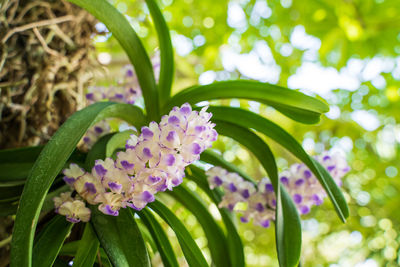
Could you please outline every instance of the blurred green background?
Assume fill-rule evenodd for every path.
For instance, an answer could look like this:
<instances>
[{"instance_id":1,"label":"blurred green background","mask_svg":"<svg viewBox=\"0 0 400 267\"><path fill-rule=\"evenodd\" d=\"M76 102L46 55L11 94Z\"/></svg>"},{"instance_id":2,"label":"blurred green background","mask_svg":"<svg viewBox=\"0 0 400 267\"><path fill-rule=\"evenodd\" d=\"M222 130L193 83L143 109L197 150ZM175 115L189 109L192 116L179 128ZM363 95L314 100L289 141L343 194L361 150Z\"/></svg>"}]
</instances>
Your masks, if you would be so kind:
<instances>
[{"instance_id":1,"label":"blurred green background","mask_svg":"<svg viewBox=\"0 0 400 267\"><path fill-rule=\"evenodd\" d=\"M302 266L355 266L360 267L399 266L400 218L400 88L400 0L283 0L279 1L221 0L161 0L160 4L170 28L175 49L176 71L173 92L197 83L206 84L216 80L243 79L253 79L298 89L305 93L323 98L330 104L330 110L318 125L302 125L285 118L271 108L248 101L224 100L224 104L246 108L264 115L277 122L295 136L311 155L330 149L346 154L352 170L345 178L343 188L350 207L351 214L346 224L341 224L328 200L303 218L303 237ZM248 266L277 266L273 228L267 229L241 224L240 229L245 245L246 258ZM113 4L129 19L151 55L157 48L157 38L144 1L113 0ZM95 37L98 59L108 69L100 75L99 83L110 80L128 60L117 43L101 23L96 28L104 34ZM225 159L238 165L258 179L265 175L258 163L249 152L227 138L219 138L215 148L221 151ZM192 233L201 247L206 247L206 241L194 217L175 203L173 207L186 224L192 228ZM271 146L278 157L278 166L282 171L296 160L279 146ZM210 210L215 213L215 207L210 206Z\"/></svg>"}]
</instances>

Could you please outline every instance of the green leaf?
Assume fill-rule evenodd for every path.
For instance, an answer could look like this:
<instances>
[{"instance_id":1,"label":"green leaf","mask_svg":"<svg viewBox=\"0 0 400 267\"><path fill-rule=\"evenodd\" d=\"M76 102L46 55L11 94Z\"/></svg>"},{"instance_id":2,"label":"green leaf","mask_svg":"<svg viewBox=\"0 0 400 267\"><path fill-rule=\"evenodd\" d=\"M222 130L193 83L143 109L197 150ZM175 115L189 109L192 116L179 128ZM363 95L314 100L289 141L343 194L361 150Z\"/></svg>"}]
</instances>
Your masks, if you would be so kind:
<instances>
[{"instance_id":1,"label":"green leaf","mask_svg":"<svg viewBox=\"0 0 400 267\"><path fill-rule=\"evenodd\" d=\"M158 121L160 115L159 110L158 93L152 65L144 47L136 33L126 18L113 6L105 0L68 0L71 2L85 9L106 25L108 29L118 41L128 56L135 70L143 95L148 116L150 120Z\"/></svg>"},{"instance_id":2,"label":"green leaf","mask_svg":"<svg viewBox=\"0 0 400 267\"><path fill-rule=\"evenodd\" d=\"M315 98L303 94L297 91L266 83L251 81L224 81L202 86L196 86L185 89L174 96L162 109L163 113L167 112L174 106L180 105L186 102L193 104L203 101L215 99L222 99L237 98L253 100L272 106L286 115L301 122L308 123L314 123L319 121L319 115L329 110L327 105ZM295 116L298 112L302 116Z\"/></svg>"},{"instance_id":3,"label":"green leaf","mask_svg":"<svg viewBox=\"0 0 400 267\"><path fill-rule=\"evenodd\" d=\"M304 124L315 124L319 122L321 113L293 107L274 106L275 109L284 115L293 120Z\"/></svg>"},{"instance_id":4,"label":"green leaf","mask_svg":"<svg viewBox=\"0 0 400 267\"><path fill-rule=\"evenodd\" d=\"M170 99L171 92L171 88L173 80L174 74L174 60L173 49L169 30L161 11L158 6L154 0L146 0L146 3L149 9L151 15L154 22L158 37L160 48L160 61L161 61L159 82L158 89L159 89L160 103L163 104Z\"/></svg>"},{"instance_id":5,"label":"green leaf","mask_svg":"<svg viewBox=\"0 0 400 267\"><path fill-rule=\"evenodd\" d=\"M169 241L168 237L164 231L162 227L152 214L151 212L146 209L142 209L138 214L143 222L146 226L155 242L165 267L179 267L174 251Z\"/></svg>"},{"instance_id":6,"label":"green leaf","mask_svg":"<svg viewBox=\"0 0 400 267\"><path fill-rule=\"evenodd\" d=\"M214 265L218 267L225 266L231 266L230 260L225 257L228 255L228 248L227 241L224 234L222 230L219 226L215 221L208 211L206 206L194 192L190 192L186 189L184 185L180 185L179 187L175 187L173 191L167 192L171 195L177 200L184 206L195 216L202 227L208 241L208 245Z\"/></svg>"},{"instance_id":7,"label":"green leaf","mask_svg":"<svg viewBox=\"0 0 400 267\"><path fill-rule=\"evenodd\" d=\"M34 146L32 147L27 147L12 149L8 149L0 150L0 162L3 163L16 163L33 162L36 160L44 146Z\"/></svg>"},{"instance_id":8,"label":"green leaf","mask_svg":"<svg viewBox=\"0 0 400 267\"><path fill-rule=\"evenodd\" d=\"M156 200L155 202L148 204L148 207L155 211L168 225L172 228L176 235L189 266L196 266L200 267L202 266L207 267L208 265L201 251L182 222L176 217L174 213L169 210L165 205L160 202Z\"/></svg>"},{"instance_id":9,"label":"green leaf","mask_svg":"<svg viewBox=\"0 0 400 267\"><path fill-rule=\"evenodd\" d=\"M349 214L349 210L345 199L340 189L329 173L319 162L312 158L310 158L313 163L315 167L313 169L311 163L307 163L307 164L316 176L324 188L332 202L338 215L342 222L346 222L346 218L348 218Z\"/></svg>"},{"instance_id":10,"label":"green leaf","mask_svg":"<svg viewBox=\"0 0 400 267\"><path fill-rule=\"evenodd\" d=\"M64 244L59 252L59 255L68 256L74 257L78 250L81 244L81 240L77 240L79 241L75 241L69 242ZM112 266L103 248L100 247L99 249L101 264L102 262L102 266ZM95 259L95 263L96 261L98 264L99 260L97 256Z\"/></svg>"},{"instance_id":11,"label":"green leaf","mask_svg":"<svg viewBox=\"0 0 400 267\"><path fill-rule=\"evenodd\" d=\"M18 163L0 163L0 186L8 186L19 185L24 184L27 177L34 164L34 162L20 162Z\"/></svg>"},{"instance_id":12,"label":"green leaf","mask_svg":"<svg viewBox=\"0 0 400 267\"><path fill-rule=\"evenodd\" d=\"M136 223L133 213L129 208L121 209L118 216L112 216L101 213L96 207L92 206L91 208L92 212L91 222L102 247L103 247L110 260L114 266L150 266L150 262L147 250L142 236Z\"/></svg>"},{"instance_id":13,"label":"green leaf","mask_svg":"<svg viewBox=\"0 0 400 267\"><path fill-rule=\"evenodd\" d=\"M126 104L118 104L110 102L101 102L92 105L74 114L63 124L44 148L40 154L29 175L22 194L15 222L13 233L13 239L11 245L11 266L31 266L33 236L35 231L40 210L45 199L46 194L58 173L59 173L79 141L90 126L103 119L109 117L116 117L124 119L129 119L129 123L134 125L143 122L144 118L139 108Z\"/></svg>"},{"instance_id":14,"label":"green leaf","mask_svg":"<svg viewBox=\"0 0 400 267\"><path fill-rule=\"evenodd\" d=\"M19 185L20 186L2 187L0 185L0 203L7 202L11 202L19 199L23 189L23 186Z\"/></svg>"},{"instance_id":15,"label":"green leaf","mask_svg":"<svg viewBox=\"0 0 400 267\"><path fill-rule=\"evenodd\" d=\"M36 147L30 147L6 150L0 150L0 187L4 187L21 185L25 183L27 177L35 162L37 158L44 146L40 146ZM70 157L68 161L78 163L83 161L86 156L85 153L75 150ZM9 158L6 157L8 154Z\"/></svg>"},{"instance_id":16,"label":"green leaf","mask_svg":"<svg viewBox=\"0 0 400 267\"><path fill-rule=\"evenodd\" d=\"M232 138L248 148L258 159L268 174L275 191L277 200L276 219L275 227L278 257L280 266L295 267L299 261L301 249L301 230L300 219L295 206L289 194L280 186L275 159L268 145L258 136L253 132L247 129L234 124L216 120L214 120L217 132L221 134Z\"/></svg>"},{"instance_id":17,"label":"green leaf","mask_svg":"<svg viewBox=\"0 0 400 267\"><path fill-rule=\"evenodd\" d=\"M139 229L146 244L146 245L150 246L151 249L154 254L157 250L158 251L156 244L153 239L148 229L140 219L135 218ZM137 211L134 212L137 214ZM139 217L139 214L138 215Z\"/></svg>"},{"instance_id":18,"label":"green leaf","mask_svg":"<svg viewBox=\"0 0 400 267\"><path fill-rule=\"evenodd\" d=\"M14 201L12 202L8 202L0 203L0 216L7 216L15 214L17 210L18 206L18 201Z\"/></svg>"},{"instance_id":19,"label":"green leaf","mask_svg":"<svg viewBox=\"0 0 400 267\"><path fill-rule=\"evenodd\" d=\"M209 107L208 111L212 113L214 119L234 123L240 126L253 129L262 133L269 137L284 147L295 156L306 164L315 175L329 196L340 219L344 222L349 215L348 207L344 197L341 191L329 173L317 162L304 151L303 147L299 144L295 138L278 125L271 121L257 114L240 108L224 107L215 107Z\"/></svg>"},{"instance_id":20,"label":"green leaf","mask_svg":"<svg viewBox=\"0 0 400 267\"><path fill-rule=\"evenodd\" d=\"M38 237L33 249L33 255L32 266L51 266L55 260L61 248L64 241L69 234L73 226L74 225L66 220L65 216L56 215L45 227L42 231Z\"/></svg>"},{"instance_id":21,"label":"green leaf","mask_svg":"<svg viewBox=\"0 0 400 267\"><path fill-rule=\"evenodd\" d=\"M219 210L227 232L227 238L229 253L230 260L233 267L241 267L245 266L245 260L243 246L242 242L235 225L233 221L234 218L231 213L225 208L219 208ZM186 168L186 178L187 178L195 182L210 198L217 206L222 198L222 193L216 189L212 190L210 188L204 171L198 167L196 167L193 164Z\"/></svg>"},{"instance_id":22,"label":"green leaf","mask_svg":"<svg viewBox=\"0 0 400 267\"><path fill-rule=\"evenodd\" d=\"M73 261L73 266L76 267L92 267L95 261L98 249L100 244L94 231L92 228L91 224L87 223L85 226L84 232L79 246L75 257Z\"/></svg>"},{"instance_id":23,"label":"green leaf","mask_svg":"<svg viewBox=\"0 0 400 267\"><path fill-rule=\"evenodd\" d=\"M111 157L113 154L117 149L125 148L126 141L131 137L129 136L136 133L136 132L132 130L126 130L126 131L115 133L110 139L107 144L106 149L106 157Z\"/></svg>"}]
</instances>

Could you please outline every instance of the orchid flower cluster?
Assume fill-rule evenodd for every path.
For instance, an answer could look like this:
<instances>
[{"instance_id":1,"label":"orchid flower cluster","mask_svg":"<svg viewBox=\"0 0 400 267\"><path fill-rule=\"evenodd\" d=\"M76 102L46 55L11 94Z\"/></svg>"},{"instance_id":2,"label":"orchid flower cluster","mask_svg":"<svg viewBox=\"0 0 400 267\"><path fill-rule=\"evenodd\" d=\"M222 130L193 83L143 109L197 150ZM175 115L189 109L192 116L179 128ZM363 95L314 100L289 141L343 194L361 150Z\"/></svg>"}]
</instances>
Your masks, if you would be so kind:
<instances>
[{"instance_id":1,"label":"orchid flower cluster","mask_svg":"<svg viewBox=\"0 0 400 267\"><path fill-rule=\"evenodd\" d=\"M223 188L225 194L218 206L227 208L233 212L238 203L246 203L248 207L244 210L236 210L242 214L241 221L246 223L253 219L253 224L265 227L269 227L270 221L275 219L276 198L272 184L268 178L264 178L259 182L257 188L253 183L246 181L236 173L231 173L220 167L214 167L206 171L211 190L218 187ZM294 164L288 169L281 173L279 178L281 183L286 189L293 199L300 214L305 214L309 213L312 206L317 206L322 204L324 199L327 195L325 191L313 173L303 164ZM325 152L314 158L330 173L337 185L341 186L341 179L350 169L345 159L338 153L333 154L328 152Z\"/></svg>"},{"instance_id":2,"label":"orchid flower cluster","mask_svg":"<svg viewBox=\"0 0 400 267\"><path fill-rule=\"evenodd\" d=\"M128 65L123 68L124 75L122 80L118 82L118 86L112 86L108 87L98 86L89 87L86 95L87 105L90 105L97 102L105 100L121 103L133 104L140 98L142 94L138 82L137 77L132 66ZM87 131L85 135L82 140L86 149L90 149L93 145L98 139L106 134L111 132L110 121L113 119L106 119L99 122Z\"/></svg>"},{"instance_id":3,"label":"orchid flower cluster","mask_svg":"<svg viewBox=\"0 0 400 267\"><path fill-rule=\"evenodd\" d=\"M130 104L135 104L138 99L142 97L142 94L138 80L132 65L127 65L122 68L123 78L117 82L117 85L108 87L100 86L95 86L89 87L86 96L87 106L100 101L106 100L114 102ZM116 119L107 119L99 122L94 126L88 130L83 139L84 148L89 150L98 139L106 134L111 132L110 121ZM159 79L160 65L160 55L157 51L151 59L156 81Z\"/></svg>"},{"instance_id":4,"label":"orchid flower cluster","mask_svg":"<svg viewBox=\"0 0 400 267\"><path fill-rule=\"evenodd\" d=\"M207 112L205 106L200 112L193 111L190 105L186 103L179 108L175 106L168 115L163 116L160 123L153 122L147 127L142 127L140 136L132 135L126 143L126 151L117 153L116 160L109 158L102 160L97 160L91 172L86 172L74 163L64 170L64 181L71 186L83 200L92 205L99 204L98 209L105 214L117 216L120 208L129 207L139 211L155 199L154 195L158 192L172 189L182 183L185 167L197 160L202 152L211 146L212 142L216 140L218 135L214 128L215 124L209 122L212 114ZM82 200L69 198L63 195L54 199L56 210L59 214L65 215L70 222L87 221L90 217L90 210L84 207ZM71 204L78 201L82 203Z\"/></svg>"}]
</instances>

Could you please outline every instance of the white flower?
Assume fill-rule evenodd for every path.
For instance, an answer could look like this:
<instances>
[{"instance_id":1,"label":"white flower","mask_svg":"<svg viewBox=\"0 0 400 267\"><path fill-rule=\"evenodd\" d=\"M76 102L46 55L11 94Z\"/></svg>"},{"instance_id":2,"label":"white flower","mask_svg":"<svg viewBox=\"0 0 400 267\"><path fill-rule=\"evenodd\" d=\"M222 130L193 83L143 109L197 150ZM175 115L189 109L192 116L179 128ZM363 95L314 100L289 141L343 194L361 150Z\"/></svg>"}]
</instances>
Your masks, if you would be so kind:
<instances>
[{"instance_id":1,"label":"white flower","mask_svg":"<svg viewBox=\"0 0 400 267\"><path fill-rule=\"evenodd\" d=\"M64 171L65 175L72 179L66 179L81 197L91 204L99 204L99 210L105 214L117 216L120 208L130 207L139 210L155 199L154 195L161 191L170 190L182 183L185 167L198 159L200 154L216 140L217 134L214 129L214 124L209 121L211 114L206 112L206 107L200 112L192 111L190 104L184 104L180 108L176 107L167 115L163 117L161 123L151 122L148 127L143 127L139 136L132 135L126 143L126 151L117 153L116 160L109 158L102 160L97 160L90 173L86 173L76 165L71 165L69 169ZM243 188L238 194L247 189Z\"/></svg>"}]
</instances>

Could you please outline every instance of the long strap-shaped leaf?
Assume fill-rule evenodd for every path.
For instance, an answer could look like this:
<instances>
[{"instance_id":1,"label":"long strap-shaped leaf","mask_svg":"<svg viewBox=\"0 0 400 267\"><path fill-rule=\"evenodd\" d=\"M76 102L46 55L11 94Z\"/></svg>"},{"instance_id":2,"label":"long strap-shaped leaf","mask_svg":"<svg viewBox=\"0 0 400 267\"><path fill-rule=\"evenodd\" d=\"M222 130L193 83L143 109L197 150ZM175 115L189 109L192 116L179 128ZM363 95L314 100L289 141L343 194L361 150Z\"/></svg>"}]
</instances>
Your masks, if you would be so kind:
<instances>
[{"instance_id":1,"label":"long strap-shaped leaf","mask_svg":"<svg viewBox=\"0 0 400 267\"><path fill-rule=\"evenodd\" d=\"M0 216L6 216L15 214L18 206L18 202L3 202L5 203L0 203Z\"/></svg>"},{"instance_id":2,"label":"long strap-shaped leaf","mask_svg":"<svg viewBox=\"0 0 400 267\"><path fill-rule=\"evenodd\" d=\"M28 147L12 149L8 149L0 150L0 162L3 163L10 163L31 162L36 160L36 159L40 153L44 146L34 146L32 147Z\"/></svg>"},{"instance_id":3,"label":"long strap-shaped leaf","mask_svg":"<svg viewBox=\"0 0 400 267\"><path fill-rule=\"evenodd\" d=\"M174 251L169 241L168 237L162 227L159 223L155 218L151 212L146 209L144 209L138 213L142 221L146 226L155 242L165 267L179 267Z\"/></svg>"},{"instance_id":4,"label":"long strap-shaped leaf","mask_svg":"<svg viewBox=\"0 0 400 267\"><path fill-rule=\"evenodd\" d=\"M56 215L45 227L42 231L35 244L33 251L33 266L51 266L55 260L62 246L64 241L69 234L73 225L73 224L67 221L64 216Z\"/></svg>"},{"instance_id":5,"label":"long strap-shaped leaf","mask_svg":"<svg viewBox=\"0 0 400 267\"><path fill-rule=\"evenodd\" d=\"M195 216L202 227L208 241L208 245L214 265L217 267L227 266L232 266L229 259L225 256L228 255L228 248L227 241L224 234L222 230L219 226L215 221L208 211L207 208L195 193L190 192L182 185L175 188L174 191L168 192L177 200L189 210Z\"/></svg>"},{"instance_id":6,"label":"long strap-shaped leaf","mask_svg":"<svg viewBox=\"0 0 400 267\"><path fill-rule=\"evenodd\" d=\"M8 202L12 202L18 200L22 192L23 188L22 184L17 186L10 186L4 187L0 186L0 203Z\"/></svg>"},{"instance_id":7,"label":"long strap-shaped leaf","mask_svg":"<svg viewBox=\"0 0 400 267\"><path fill-rule=\"evenodd\" d=\"M75 241L69 242L63 245L63 246L59 252L59 255L67 256L71 256L71 257L75 256L78 250L81 246L81 240L77 240L79 241ZM101 265L107 267L107 266L111 266L111 264L103 248L100 247L99 251L100 255ZM98 262L98 258L97 259L96 257L95 262Z\"/></svg>"},{"instance_id":8,"label":"long strap-shaped leaf","mask_svg":"<svg viewBox=\"0 0 400 267\"><path fill-rule=\"evenodd\" d=\"M165 205L160 202L156 200L155 202L149 204L148 206L153 210L172 228L176 235L189 266L198 267L207 267L208 265L201 251L182 222L176 217L174 213L169 210Z\"/></svg>"},{"instance_id":9,"label":"long strap-shaped leaf","mask_svg":"<svg viewBox=\"0 0 400 267\"><path fill-rule=\"evenodd\" d=\"M304 151L303 147L299 144L295 138L278 125L263 117L252 112L238 108L226 107L209 107L208 111L212 113L214 119L234 123L240 126L253 129L262 133L269 137L284 147L299 159L305 163L316 176L321 184L324 188L332 202L337 213L340 219L344 222L349 215L348 207L344 197L340 189L327 171L316 162Z\"/></svg>"},{"instance_id":10,"label":"long strap-shaped leaf","mask_svg":"<svg viewBox=\"0 0 400 267\"><path fill-rule=\"evenodd\" d=\"M276 237L278 258L280 266L289 267L296 267L299 261L301 248L301 230L300 219L295 206L289 194L280 186L275 159L267 144L253 132L245 128L226 122L214 120L217 132L223 135L230 137L234 139L249 149L258 159L268 174L275 191L277 200L276 218Z\"/></svg>"},{"instance_id":11,"label":"long strap-shaped leaf","mask_svg":"<svg viewBox=\"0 0 400 267\"><path fill-rule=\"evenodd\" d=\"M29 175L21 197L13 232L13 238L11 246L11 266L22 267L31 266L32 248L33 238L40 210L45 199L46 194L54 180L75 148L77 144L89 127L101 119L108 117L117 117L128 120L132 125L143 125L145 121L140 109L131 105L125 104L119 104L108 102L100 102L92 105L72 115L59 129L42 151L34 165Z\"/></svg>"},{"instance_id":12,"label":"long strap-shaped leaf","mask_svg":"<svg viewBox=\"0 0 400 267\"><path fill-rule=\"evenodd\" d=\"M163 104L170 99L171 90L174 74L174 62L173 49L170 35L168 27L162 14L159 8L154 0L145 0L148 7L156 28L157 33L160 47L160 60L161 64L160 69L160 74L158 87L159 91L160 103Z\"/></svg>"},{"instance_id":13,"label":"long strap-shaped leaf","mask_svg":"<svg viewBox=\"0 0 400 267\"><path fill-rule=\"evenodd\" d=\"M242 242L235 225L233 221L232 214L225 208L219 208L219 210L227 232L227 238L229 253L230 262L232 267L245 267L245 260L243 246ZM204 171L198 167L191 164L186 170L186 178L187 178L195 182L210 198L217 206L220 202L222 198L222 193L216 189L212 190L210 188Z\"/></svg>"},{"instance_id":14,"label":"long strap-shaped leaf","mask_svg":"<svg viewBox=\"0 0 400 267\"><path fill-rule=\"evenodd\" d=\"M196 86L185 89L174 96L163 108L163 113L167 112L174 106L187 102L194 104L205 100L220 99L237 98L254 100L274 107L286 115L296 120L306 123L315 123L319 121L320 114L329 111L328 106L319 100L296 91L270 84L252 81L224 81L202 86Z\"/></svg>"},{"instance_id":15,"label":"long strap-shaped leaf","mask_svg":"<svg viewBox=\"0 0 400 267\"><path fill-rule=\"evenodd\" d=\"M0 187L4 187L20 185L24 184L28 175L40 153L44 146L38 146L34 147L28 147L16 149L12 149L0 150ZM81 162L85 157L85 153L75 150L71 155L68 161L71 161L76 163Z\"/></svg>"},{"instance_id":16,"label":"long strap-shaped leaf","mask_svg":"<svg viewBox=\"0 0 400 267\"><path fill-rule=\"evenodd\" d=\"M150 266L150 262L147 250L142 236L136 223L133 213L129 208L121 209L118 216L113 216L105 215L98 210L97 207L91 207L92 213L91 222L102 247L103 247L110 260L114 266L125 267L135 266L142 267Z\"/></svg>"},{"instance_id":17,"label":"long strap-shaped leaf","mask_svg":"<svg viewBox=\"0 0 400 267\"><path fill-rule=\"evenodd\" d=\"M134 30L126 18L113 6L105 0L68 0L71 2L85 9L106 25L108 29L118 41L127 54L134 67L144 98L146 109L150 120L158 121L159 115L159 107L157 86L156 85L152 65L142 43Z\"/></svg>"},{"instance_id":18,"label":"long strap-shaped leaf","mask_svg":"<svg viewBox=\"0 0 400 267\"><path fill-rule=\"evenodd\" d=\"M73 267L92 267L95 261L96 257L99 247L100 243L90 223L87 223L85 226L84 232L78 247L77 252L73 261Z\"/></svg>"}]
</instances>

